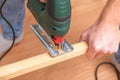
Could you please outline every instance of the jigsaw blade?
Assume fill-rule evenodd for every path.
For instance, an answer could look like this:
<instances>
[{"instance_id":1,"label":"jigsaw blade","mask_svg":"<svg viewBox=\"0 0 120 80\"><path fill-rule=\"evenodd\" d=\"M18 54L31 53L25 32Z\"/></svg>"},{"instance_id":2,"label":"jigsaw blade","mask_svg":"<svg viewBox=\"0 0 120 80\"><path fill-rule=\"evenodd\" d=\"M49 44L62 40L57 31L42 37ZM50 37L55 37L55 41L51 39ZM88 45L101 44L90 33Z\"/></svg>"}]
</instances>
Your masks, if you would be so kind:
<instances>
[{"instance_id":1,"label":"jigsaw blade","mask_svg":"<svg viewBox=\"0 0 120 80\"><path fill-rule=\"evenodd\" d=\"M46 34L44 30L40 25L36 24L35 25L31 25L31 28L32 30L38 38L46 48L52 57L54 57L64 54L73 50L73 47L69 44L71 43L69 43L65 40L59 45L59 47L60 45L59 50L55 49L54 50L54 45L52 41L51 43L52 39L48 37L47 32ZM63 52L59 52L60 48L62 51ZM51 39L51 40L50 41L50 39Z\"/></svg>"}]
</instances>

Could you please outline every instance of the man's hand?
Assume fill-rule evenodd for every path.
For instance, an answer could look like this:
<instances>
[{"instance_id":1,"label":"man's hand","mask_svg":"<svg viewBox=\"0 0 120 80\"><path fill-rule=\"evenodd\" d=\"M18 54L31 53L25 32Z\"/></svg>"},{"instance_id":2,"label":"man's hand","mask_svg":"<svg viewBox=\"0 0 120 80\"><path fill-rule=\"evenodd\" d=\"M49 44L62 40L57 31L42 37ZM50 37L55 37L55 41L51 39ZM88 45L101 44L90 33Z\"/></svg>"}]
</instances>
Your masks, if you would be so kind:
<instances>
[{"instance_id":1,"label":"man's hand","mask_svg":"<svg viewBox=\"0 0 120 80\"><path fill-rule=\"evenodd\" d=\"M111 54L117 52L119 43L120 41L120 34L118 25L113 25L106 22L101 23L103 22L99 23L97 23L92 26L84 32L83 33L81 37L81 41L86 41L88 44L88 49L89 47L87 54L88 57L91 58L100 57L104 55L105 54Z\"/></svg>"},{"instance_id":2,"label":"man's hand","mask_svg":"<svg viewBox=\"0 0 120 80\"><path fill-rule=\"evenodd\" d=\"M42 2L46 2L46 0L39 0Z\"/></svg>"},{"instance_id":3,"label":"man's hand","mask_svg":"<svg viewBox=\"0 0 120 80\"><path fill-rule=\"evenodd\" d=\"M120 43L120 33L119 29L120 21L120 0L108 0L108 2L102 12L102 13L95 24L88 29L83 33L81 37L81 41L86 41L88 44L89 49L88 50L87 56L90 58L100 57L104 55L105 54L111 54L117 52L119 43Z\"/></svg>"}]
</instances>

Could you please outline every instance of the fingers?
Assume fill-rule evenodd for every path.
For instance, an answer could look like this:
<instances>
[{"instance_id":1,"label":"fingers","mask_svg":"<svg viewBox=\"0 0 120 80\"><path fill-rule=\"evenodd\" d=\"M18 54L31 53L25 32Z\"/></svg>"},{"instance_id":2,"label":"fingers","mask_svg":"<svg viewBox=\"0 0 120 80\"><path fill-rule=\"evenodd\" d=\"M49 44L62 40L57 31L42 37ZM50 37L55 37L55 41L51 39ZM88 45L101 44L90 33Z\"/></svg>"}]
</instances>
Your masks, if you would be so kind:
<instances>
[{"instance_id":1,"label":"fingers","mask_svg":"<svg viewBox=\"0 0 120 80\"><path fill-rule=\"evenodd\" d=\"M81 34L80 39L80 43L82 41L86 41L87 43L88 39L87 41L88 37L88 31L90 30L87 30Z\"/></svg>"},{"instance_id":2,"label":"fingers","mask_svg":"<svg viewBox=\"0 0 120 80\"><path fill-rule=\"evenodd\" d=\"M92 59L96 57L100 51L99 48L96 48L98 47L92 44L94 43L90 42L88 44L88 48L87 57L90 59Z\"/></svg>"},{"instance_id":3,"label":"fingers","mask_svg":"<svg viewBox=\"0 0 120 80\"><path fill-rule=\"evenodd\" d=\"M87 37L88 36L84 33L82 33L82 35L80 37L80 42L83 41L85 41Z\"/></svg>"},{"instance_id":4,"label":"fingers","mask_svg":"<svg viewBox=\"0 0 120 80\"><path fill-rule=\"evenodd\" d=\"M114 45L111 45L107 46L109 45L105 46L107 45L101 46L99 46L100 44L97 45L89 44L90 45L88 50L87 55L89 59L98 58L99 58L107 54L109 54L109 55L117 52L118 51L118 47L112 46Z\"/></svg>"},{"instance_id":5,"label":"fingers","mask_svg":"<svg viewBox=\"0 0 120 80\"><path fill-rule=\"evenodd\" d=\"M117 42L111 45L110 46L110 53L109 51L110 54L115 53L118 51L119 47L119 42L117 43ZM116 45L117 45L117 46L116 47Z\"/></svg>"},{"instance_id":6,"label":"fingers","mask_svg":"<svg viewBox=\"0 0 120 80\"><path fill-rule=\"evenodd\" d=\"M102 49L99 51L98 51L96 56L94 57L96 58L100 58L106 54L110 54L109 53L106 49L106 51Z\"/></svg>"},{"instance_id":7,"label":"fingers","mask_svg":"<svg viewBox=\"0 0 120 80\"><path fill-rule=\"evenodd\" d=\"M87 57L91 59L95 58L99 58L105 55L105 54L109 54L109 55L117 52L119 43L119 41L118 37L119 37L116 32L117 31L114 32L110 30L111 31L107 30L110 31L108 33L111 33L109 35L105 33L107 33L105 30L104 32L104 29L100 31L98 31L94 25L93 27L91 27L84 32L82 34L80 38L80 41L86 41L88 45Z\"/></svg>"},{"instance_id":8,"label":"fingers","mask_svg":"<svg viewBox=\"0 0 120 80\"><path fill-rule=\"evenodd\" d=\"M39 0L42 2L46 2L46 0Z\"/></svg>"},{"instance_id":9,"label":"fingers","mask_svg":"<svg viewBox=\"0 0 120 80\"><path fill-rule=\"evenodd\" d=\"M89 46L88 48L87 57L90 59L92 59L96 56L97 52L97 50L96 52L94 48Z\"/></svg>"}]
</instances>

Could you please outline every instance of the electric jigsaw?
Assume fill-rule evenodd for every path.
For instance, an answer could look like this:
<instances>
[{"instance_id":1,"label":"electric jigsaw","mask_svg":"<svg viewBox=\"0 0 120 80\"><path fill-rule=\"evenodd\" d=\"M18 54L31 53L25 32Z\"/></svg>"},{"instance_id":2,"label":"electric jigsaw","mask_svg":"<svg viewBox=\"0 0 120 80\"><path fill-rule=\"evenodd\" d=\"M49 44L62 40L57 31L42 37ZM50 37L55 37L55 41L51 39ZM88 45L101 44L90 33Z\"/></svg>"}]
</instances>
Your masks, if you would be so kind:
<instances>
[{"instance_id":1,"label":"electric jigsaw","mask_svg":"<svg viewBox=\"0 0 120 80\"><path fill-rule=\"evenodd\" d=\"M55 57L65 53L69 52L73 50L73 48L69 42L63 38L64 36L68 31L70 27L71 15L71 5L70 0L47 0L47 2L45 3L43 3L39 0L28 0L28 4L27 5L29 9L32 13L35 18L39 24L31 25L31 28L32 30L40 40L42 43L47 49L52 57ZM59 49L63 50L61 51L63 52L59 52L58 48ZM57 46L57 49L55 47L53 46Z\"/></svg>"}]
</instances>

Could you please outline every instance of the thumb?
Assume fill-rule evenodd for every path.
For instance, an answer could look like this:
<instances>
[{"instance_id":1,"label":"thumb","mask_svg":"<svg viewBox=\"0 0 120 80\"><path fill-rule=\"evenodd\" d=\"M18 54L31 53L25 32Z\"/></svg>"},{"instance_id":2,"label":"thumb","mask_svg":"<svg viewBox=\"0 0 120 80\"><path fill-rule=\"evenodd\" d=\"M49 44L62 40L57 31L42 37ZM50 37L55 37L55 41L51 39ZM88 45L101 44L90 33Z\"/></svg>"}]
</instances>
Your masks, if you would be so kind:
<instances>
[{"instance_id":1,"label":"thumb","mask_svg":"<svg viewBox=\"0 0 120 80\"><path fill-rule=\"evenodd\" d=\"M88 32L83 32L80 37L80 42L85 41L86 41L88 36L87 33Z\"/></svg>"}]
</instances>

